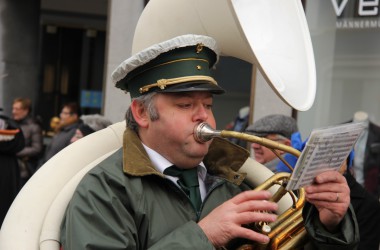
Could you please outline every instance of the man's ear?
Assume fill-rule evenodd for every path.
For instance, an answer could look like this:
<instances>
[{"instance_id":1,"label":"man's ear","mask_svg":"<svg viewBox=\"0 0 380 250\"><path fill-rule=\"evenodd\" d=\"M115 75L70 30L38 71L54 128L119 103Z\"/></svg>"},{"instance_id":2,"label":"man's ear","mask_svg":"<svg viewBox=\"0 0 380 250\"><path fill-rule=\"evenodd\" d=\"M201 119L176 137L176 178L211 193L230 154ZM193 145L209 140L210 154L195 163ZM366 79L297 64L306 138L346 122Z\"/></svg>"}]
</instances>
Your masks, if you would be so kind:
<instances>
[{"instance_id":1,"label":"man's ear","mask_svg":"<svg viewBox=\"0 0 380 250\"><path fill-rule=\"evenodd\" d=\"M142 103L135 100L133 100L131 104L131 108L132 114L136 122L137 122L139 126L144 128L148 126L149 122L149 118L148 113L143 104Z\"/></svg>"}]
</instances>

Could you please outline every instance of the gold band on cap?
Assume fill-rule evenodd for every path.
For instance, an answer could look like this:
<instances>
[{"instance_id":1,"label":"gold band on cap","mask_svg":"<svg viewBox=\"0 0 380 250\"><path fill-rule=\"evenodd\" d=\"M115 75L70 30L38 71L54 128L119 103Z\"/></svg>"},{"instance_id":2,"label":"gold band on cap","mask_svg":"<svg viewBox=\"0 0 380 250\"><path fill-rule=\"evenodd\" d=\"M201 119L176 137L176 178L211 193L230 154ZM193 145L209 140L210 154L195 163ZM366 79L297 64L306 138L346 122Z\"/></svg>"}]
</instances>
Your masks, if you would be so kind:
<instances>
[{"instance_id":1,"label":"gold band on cap","mask_svg":"<svg viewBox=\"0 0 380 250\"><path fill-rule=\"evenodd\" d=\"M166 88L166 86L171 85L177 84L185 82L194 81L208 81L213 84L216 85L217 85L217 83L212 77L208 76L198 75L200 76L188 76L175 78L167 79L161 79L159 80L155 83L144 86L139 89L140 93L141 94L145 92L149 91L149 89L154 87L158 87L162 90Z\"/></svg>"},{"instance_id":2,"label":"gold band on cap","mask_svg":"<svg viewBox=\"0 0 380 250\"><path fill-rule=\"evenodd\" d=\"M139 75L154 68L160 67L163 66L174 63L188 61L198 61L207 62L205 63L209 64L209 61L204 59L196 58L182 58L184 59L179 59L170 61L153 66L149 68L147 68L144 70L140 72L136 75Z\"/></svg>"}]
</instances>

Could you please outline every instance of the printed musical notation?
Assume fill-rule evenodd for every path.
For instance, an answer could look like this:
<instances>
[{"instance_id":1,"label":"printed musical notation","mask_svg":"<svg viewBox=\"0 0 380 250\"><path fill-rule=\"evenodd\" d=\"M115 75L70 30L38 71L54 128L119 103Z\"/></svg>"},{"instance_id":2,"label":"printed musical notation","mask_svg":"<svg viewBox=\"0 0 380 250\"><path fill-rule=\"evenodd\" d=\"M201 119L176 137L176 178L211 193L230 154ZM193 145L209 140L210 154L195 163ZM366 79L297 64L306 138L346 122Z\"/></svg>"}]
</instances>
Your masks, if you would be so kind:
<instances>
[{"instance_id":1,"label":"printed musical notation","mask_svg":"<svg viewBox=\"0 0 380 250\"><path fill-rule=\"evenodd\" d=\"M317 129L313 130L297 162L291 177L286 188L288 190L295 190L305 186L310 185L318 174L328 170L339 170L345 160L346 160L359 136L363 131L365 127L365 123L350 123L341 125Z\"/></svg>"}]
</instances>

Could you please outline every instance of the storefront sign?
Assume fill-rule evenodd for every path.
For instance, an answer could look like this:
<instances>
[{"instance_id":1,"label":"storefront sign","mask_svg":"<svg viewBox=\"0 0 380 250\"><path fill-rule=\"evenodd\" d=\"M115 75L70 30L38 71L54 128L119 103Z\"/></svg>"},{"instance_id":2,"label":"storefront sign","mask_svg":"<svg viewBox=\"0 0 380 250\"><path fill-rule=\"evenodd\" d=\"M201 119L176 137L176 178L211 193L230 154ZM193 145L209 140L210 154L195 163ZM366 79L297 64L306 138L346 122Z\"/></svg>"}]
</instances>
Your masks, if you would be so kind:
<instances>
[{"instance_id":1,"label":"storefront sign","mask_svg":"<svg viewBox=\"0 0 380 250\"><path fill-rule=\"evenodd\" d=\"M380 28L379 9L379 0L331 0L332 5L334 9L337 19L336 24L336 28L341 29L361 29L376 28Z\"/></svg>"}]
</instances>

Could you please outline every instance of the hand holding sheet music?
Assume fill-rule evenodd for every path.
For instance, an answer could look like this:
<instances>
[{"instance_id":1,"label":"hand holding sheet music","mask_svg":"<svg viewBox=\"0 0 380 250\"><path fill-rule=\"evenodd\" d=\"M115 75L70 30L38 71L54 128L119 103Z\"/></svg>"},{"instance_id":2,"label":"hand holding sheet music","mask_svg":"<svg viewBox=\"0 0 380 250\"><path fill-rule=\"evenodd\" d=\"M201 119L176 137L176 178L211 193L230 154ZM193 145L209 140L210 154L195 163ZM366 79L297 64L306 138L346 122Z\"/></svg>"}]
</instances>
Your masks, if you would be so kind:
<instances>
[{"instance_id":1,"label":"hand holding sheet music","mask_svg":"<svg viewBox=\"0 0 380 250\"><path fill-rule=\"evenodd\" d=\"M342 125L317 129L313 130L302 153L297 162L286 188L288 190L294 190L311 184L316 176L324 171L333 170L339 170L339 169L348 156L359 136L365 127L365 123L351 123Z\"/></svg>"}]
</instances>

